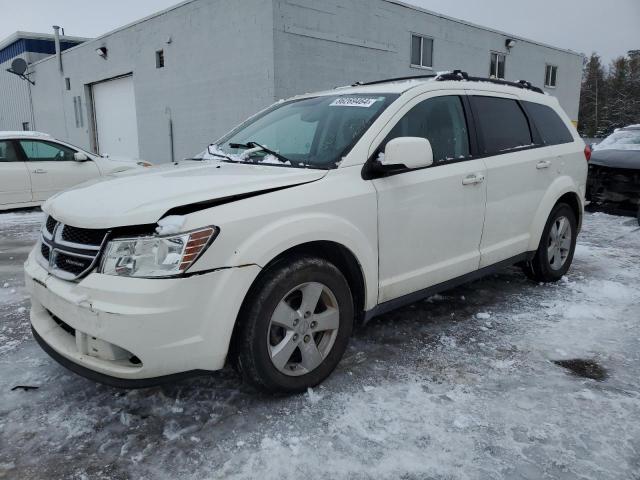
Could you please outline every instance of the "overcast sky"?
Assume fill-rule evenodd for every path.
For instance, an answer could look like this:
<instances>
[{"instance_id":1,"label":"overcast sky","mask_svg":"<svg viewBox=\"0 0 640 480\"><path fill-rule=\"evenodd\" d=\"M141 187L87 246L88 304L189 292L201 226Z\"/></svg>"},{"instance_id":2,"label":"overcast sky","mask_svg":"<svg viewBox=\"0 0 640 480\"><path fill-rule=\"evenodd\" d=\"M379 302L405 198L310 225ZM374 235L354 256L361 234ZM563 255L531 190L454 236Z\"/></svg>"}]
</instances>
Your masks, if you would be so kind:
<instances>
[{"instance_id":1,"label":"overcast sky","mask_svg":"<svg viewBox=\"0 0 640 480\"><path fill-rule=\"evenodd\" d=\"M424 0L406 0L409 2L431 10L519 36L588 54L595 50L607 62L631 49L640 49L640 0ZM0 5L4 5L0 19L0 38L4 38L17 30L41 32L50 32L53 24L64 26L67 35L94 37L174 4L176 0L0 0Z\"/></svg>"}]
</instances>

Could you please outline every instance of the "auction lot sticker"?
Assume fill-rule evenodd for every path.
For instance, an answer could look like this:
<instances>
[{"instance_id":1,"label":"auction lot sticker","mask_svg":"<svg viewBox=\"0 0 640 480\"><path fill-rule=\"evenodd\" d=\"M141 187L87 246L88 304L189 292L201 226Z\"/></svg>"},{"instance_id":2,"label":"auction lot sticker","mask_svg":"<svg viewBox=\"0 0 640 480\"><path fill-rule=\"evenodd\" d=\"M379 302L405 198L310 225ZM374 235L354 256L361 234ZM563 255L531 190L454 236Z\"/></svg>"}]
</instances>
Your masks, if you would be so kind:
<instances>
[{"instance_id":1,"label":"auction lot sticker","mask_svg":"<svg viewBox=\"0 0 640 480\"><path fill-rule=\"evenodd\" d=\"M371 106L378 101L378 98L362 97L345 97L347 96L338 98L331 103L330 106L335 106L358 107L363 107L367 108Z\"/></svg>"}]
</instances>

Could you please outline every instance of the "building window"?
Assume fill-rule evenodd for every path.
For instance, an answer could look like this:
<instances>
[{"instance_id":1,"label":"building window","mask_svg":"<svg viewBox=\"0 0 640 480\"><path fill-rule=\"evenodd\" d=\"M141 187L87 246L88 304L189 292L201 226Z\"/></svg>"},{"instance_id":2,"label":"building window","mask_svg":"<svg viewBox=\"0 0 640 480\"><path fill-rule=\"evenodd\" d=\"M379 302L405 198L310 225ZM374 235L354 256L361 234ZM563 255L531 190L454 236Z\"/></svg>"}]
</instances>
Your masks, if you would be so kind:
<instances>
[{"instance_id":1,"label":"building window","mask_svg":"<svg viewBox=\"0 0 640 480\"><path fill-rule=\"evenodd\" d=\"M156 64L156 68L163 68L164 66L164 54L163 50L159 50L155 52Z\"/></svg>"},{"instance_id":2,"label":"building window","mask_svg":"<svg viewBox=\"0 0 640 480\"><path fill-rule=\"evenodd\" d=\"M30 123L28 122L22 122L22 130L25 131L30 131Z\"/></svg>"},{"instance_id":3,"label":"building window","mask_svg":"<svg viewBox=\"0 0 640 480\"><path fill-rule=\"evenodd\" d=\"M433 64L433 39L419 35L412 34L411 39L411 66L421 68L432 68Z\"/></svg>"},{"instance_id":4,"label":"building window","mask_svg":"<svg viewBox=\"0 0 640 480\"><path fill-rule=\"evenodd\" d=\"M498 53L492 52L490 58L490 70L489 75L491 78L504 79L505 77L505 69L506 55L502 53Z\"/></svg>"},{"instance_id":5,"label":"building window","mask_svg":"<svg viewBox=\"0 0 640 480\"><path fill-rule=\"evenodd\" d=\"M557 71L558 67L551 65L546 65L545 74L545 86L548 87L555 88L557 83Z\"/></svg>"},{"instance_id":6,"label":"building window","mask_svg":"<svg viewBox=\"0 0 640 480\"><path fill-rule=\"evenodd\" d=\"M65 87L68 92L71 88L70 82L70 78L68 77L66 77L65 80Z\"/></svg>"}]
</instances>

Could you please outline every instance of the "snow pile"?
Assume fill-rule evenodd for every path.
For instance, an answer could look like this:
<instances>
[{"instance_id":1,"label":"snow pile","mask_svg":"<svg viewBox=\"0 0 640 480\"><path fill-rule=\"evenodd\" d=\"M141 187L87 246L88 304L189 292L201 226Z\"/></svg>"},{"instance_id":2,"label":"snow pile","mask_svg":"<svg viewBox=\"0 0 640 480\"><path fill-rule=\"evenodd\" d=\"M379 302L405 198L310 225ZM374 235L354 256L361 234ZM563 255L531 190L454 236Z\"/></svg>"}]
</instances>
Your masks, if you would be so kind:
<instances>
[{"instance_id":1,"label":"snow pile","mask_svg":"<svg viewBox=\"0 0 640 480\"><path fill-rule=\"evenodd\" d=\"M566 279L556 284L541 285L528 281L516 267L378 318L355 332L341 365L326 382L302 394L290 397L262 395L246 388L231 370L158 388L126 392L101 386L72 374L48 358L30 338L26 312L19 312L20 303L2 304L1 342L5 345L14 342L11 352L0 350L0 362L6 365L0 384L0 478L44 478L52 472L62 478L254 479L333 478L337 479L460 478L523 478L604 479L633 478L637 471L637 442L640 432L640 387L640 291L640 233L634 220L599 214L587 215L572 269ZM552 362L577 358L590 359L608 372L605 382L579 377ZM8 290L22 288L16 270L0 280L10 284ZM10 391L15 384L40 386L35 391Z\"/></svg>"}]
</instances>

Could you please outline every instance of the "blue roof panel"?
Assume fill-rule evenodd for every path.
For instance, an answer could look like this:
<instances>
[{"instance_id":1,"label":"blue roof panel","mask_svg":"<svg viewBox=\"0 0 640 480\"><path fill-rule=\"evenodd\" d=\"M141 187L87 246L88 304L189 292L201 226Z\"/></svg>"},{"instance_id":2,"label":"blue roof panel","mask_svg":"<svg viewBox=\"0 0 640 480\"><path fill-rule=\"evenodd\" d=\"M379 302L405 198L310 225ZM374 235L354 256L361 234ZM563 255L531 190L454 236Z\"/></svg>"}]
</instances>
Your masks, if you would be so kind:
<instances>
[{"instance_id":1,"label":"blue roof panel","mask_svg":"<svg viewBox=\"0 0 640 480\"><path fill-rule=\"evenodd\" d=\"M55 54L55 44L54 40L42 39L26 39L22 38L0 50L0 63L3 63L16 57L23 53L27 52L51 54ZM61 50L63 51L74 46L82 42L68 41L61 41Z\"/></svg>"}]
</instances>

